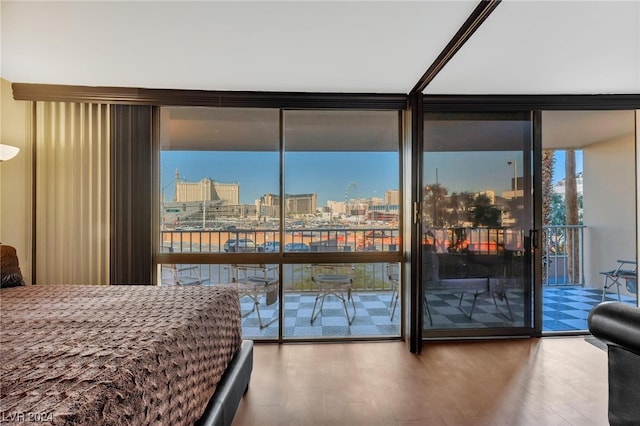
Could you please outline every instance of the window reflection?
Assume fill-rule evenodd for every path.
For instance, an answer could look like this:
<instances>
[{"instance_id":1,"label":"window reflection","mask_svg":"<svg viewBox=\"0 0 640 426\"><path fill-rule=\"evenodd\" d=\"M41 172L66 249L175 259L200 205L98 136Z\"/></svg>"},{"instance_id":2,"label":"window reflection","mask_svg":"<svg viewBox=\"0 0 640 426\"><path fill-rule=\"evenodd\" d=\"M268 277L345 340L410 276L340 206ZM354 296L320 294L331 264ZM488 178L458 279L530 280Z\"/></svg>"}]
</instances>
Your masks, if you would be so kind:
<instances>
[{"instance_id":1,"label":"window reflection","mask_svg":"<svg viewBox=\"0 0 640 426\"><path fill-rule=\"evenodd\" d=\"M531 186L530 170L525 167L530 156L531 134L528 115L516 113L506 114L465 113L435 114L429 113L425 115L422 201L422 272L424 292L425 329L449 329L505 327L523 327L530 318L527 301L529 296L524 246L525 231L531 229L531 192L524 189Z\"/></svg>"}]
</instances>

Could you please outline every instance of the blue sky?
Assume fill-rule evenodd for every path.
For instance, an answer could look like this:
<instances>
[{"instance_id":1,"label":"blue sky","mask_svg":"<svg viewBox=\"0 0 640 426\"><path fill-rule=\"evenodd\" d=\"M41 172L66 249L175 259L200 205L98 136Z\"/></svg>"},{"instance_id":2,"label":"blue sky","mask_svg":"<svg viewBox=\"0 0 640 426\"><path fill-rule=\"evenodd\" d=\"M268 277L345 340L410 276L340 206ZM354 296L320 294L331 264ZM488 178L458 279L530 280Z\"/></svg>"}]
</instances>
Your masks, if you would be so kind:
<instances>
[{"instance_id":1,"label":"blue sky","mask_svg":"<svg viewBox=\"0 0 640 426\"><path fill-rule=\"evenodd\" d=\"M553 176L553 182L554 184L560 180L564 179L565 175L565 151L556 151L554 155L555 157L555 166ZM583 172L583 165L582 150L576 150L576 172Z\"/></svg>"},{"instance_id":2,"label":"blue sky","mask_svg":"<svg viewBox=\"0 0 640 426\"><path fill-rule=\"evenodd\" d=\"M296 152L285 154L285 191L290 194L314 193L318 194L318 206L325 206L327 200L344 201L347 188L351 182L355 182L360 197L384 197L385 190L398 188L398 154L385 152L380 153L346 152L333 153L329 152ZM225 183L236 182L240 184L240 202L249 204L265 193L278 193L279 181L278 152L256 152L164 151L161 155L161 184L165 190L165 200L172 200L175 169L179 170L180 178L192 182L198 181L206 177ZM349 198L356 197L355 191L352 185L349 191Z\"/></svg>"},{"instance_id":3,"label":"blue sky","mask_svg":"<svg viewBox=\"0 0 640 426\"><path fill-rule=\"evenodd\" d=\"M511 190L511 185L514 175L514 169L513 162L510 166L507 161L514 160L517 168L516 175L522 177L522 153L515 151L511 152L505 151L496 152L488 151L478 151L476 152L426 152L425 159L423 181L425 185L438 183L448 189L449 193L466 191L475 192L486 190L494 190L498 196L504 191Z\"/></svg>"},{"instance_id":4,"label":"blue sky","mask_svg":"<svg viewBox=\"0 0 640 426\"><path fill-rule=\"evenodd\" d=\"M317 193L319 206L324 206L328 200L343 201L349 186L349 198L357 197L352 182L356 183L358 195L363 198L374 197L383 198L385 190L398 188L398 158L396 153L330 152L288 152L285 156L285 189L288 194ZM161 155L161 182L167 201L172 200L175 169L179 170L180 178L192 182L198 181L206 177L225 183L236 182L240 184L240 203L252 204L254 200L267 193L278 193L278 164L279 156L277 152L257 152L163 151ZM493 190L498 194L511 189L513 166L508 164L509 160L516 159L517 175L522 177L522 152L426 153L424 183L428 184L436 182L436 169L439 183L448 188L449 192ZM564 152L558 151L556 155L556 165L553 178L554 183L564 178ZM576 157L577 171L582 171L582 154L577 150Z\"/></svg>"}]
</instances>

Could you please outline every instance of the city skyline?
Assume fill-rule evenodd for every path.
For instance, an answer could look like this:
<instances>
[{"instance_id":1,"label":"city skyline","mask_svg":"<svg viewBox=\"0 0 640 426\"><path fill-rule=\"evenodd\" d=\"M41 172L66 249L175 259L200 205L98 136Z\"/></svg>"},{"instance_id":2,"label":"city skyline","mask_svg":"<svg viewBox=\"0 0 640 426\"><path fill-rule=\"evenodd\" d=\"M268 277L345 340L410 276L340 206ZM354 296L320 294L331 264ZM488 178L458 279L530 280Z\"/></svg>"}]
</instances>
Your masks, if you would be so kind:
<instances>
[{"instance_id":1,"label":"city skyline","mask_svg":"<svg viewBox=\"0 0 640 426\"><path fill-rule=\"evenodd\" d=\"M285 154L285 192L289 194L316 193L318 198L318 206L326 206L328 201L343 201L347 198L384 198L385 190L399 190L398 154L391 152L297 152ZM240 186L240 204L252 204L264 194L279 194L279 157L278 152L174 151L161 151L161 188L166 201L173 200L175 184L175 172L177 168L181 180L196 182L206 178L223 183L237 182ZM452 192L478 192L491 190L498 194L511 190L514 169L508 162L516 159L516 176L522 177L522 161L517 161L518 152L430 152L425 154L431 167L424 170L423 183L427 185L438 182ZM552 184L564 179L564 151L557 151ZM576 151L576 172L582 173L582 152Z\"/></svg>"},{"instance_id":2,"label":"city skyline","mask_svg":"<svg viewBox=\"0 0 640 426\"><path fill-rule=\"evenodd\" d=\"M285 154L285 193L290 194L317 193L319 206L326 206L327 201L343 201L346 194L350 198L383 198L386 190L393 189L397 190L399 178L398 153L380 152L297 152ZM181 179L194 182L207 178L224 183L236 182L240 184L240 202L244 204L253 204L255 200L268 193L279 194L279 183L278 152L161 151L161 185L166 201L173 200L176 168ZM350 184L355 183L357 191Z\"/></svg>"}]
</instances>

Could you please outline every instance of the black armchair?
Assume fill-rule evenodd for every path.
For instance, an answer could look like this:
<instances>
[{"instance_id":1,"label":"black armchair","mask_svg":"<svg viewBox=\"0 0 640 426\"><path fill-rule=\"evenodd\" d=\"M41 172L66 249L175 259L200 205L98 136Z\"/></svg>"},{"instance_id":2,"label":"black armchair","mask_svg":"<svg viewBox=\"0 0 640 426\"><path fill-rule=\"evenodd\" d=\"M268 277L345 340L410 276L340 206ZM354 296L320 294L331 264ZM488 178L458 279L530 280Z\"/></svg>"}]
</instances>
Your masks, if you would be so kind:
<instances>
[{"instance_id":1,"label":"black armchair","mask_svg":"<svg viewBox=\"0 0 640 426\"><path fill-rule=\"evenodd\" d=\"M606 302L598 305L591 310L588 319L589 329L593 335L605 341L608 346L608 374L609 388L608 417L611 426L626 425L637 425L640 420L640 308L617 302Z\"/></svg>"}]
</instances>

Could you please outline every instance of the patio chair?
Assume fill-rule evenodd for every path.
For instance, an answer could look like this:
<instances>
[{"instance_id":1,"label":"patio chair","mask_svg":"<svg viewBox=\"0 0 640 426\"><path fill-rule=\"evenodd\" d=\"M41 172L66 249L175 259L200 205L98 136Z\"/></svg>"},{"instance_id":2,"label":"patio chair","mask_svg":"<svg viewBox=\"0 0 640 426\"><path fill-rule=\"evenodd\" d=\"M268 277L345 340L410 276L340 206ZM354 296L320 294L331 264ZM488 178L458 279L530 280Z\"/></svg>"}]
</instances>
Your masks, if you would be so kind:
<instances>
[{"instance_id":1,"label":"patio chair","mask_svg":"<svg viewBox=\"0 0 640 426\"><path fill-rule=\"evenodd\" d=\"M189 285L202 285L209 281L209 278L203 279L201 275L200 265L186 264L179 265L173 264L162 264L161 279L163 285L178 285L182 286ZM161 252L169 253L173 253L173 247L163 247Z\"/></svg>"},{"instance_id":2,"label":"patio chair","mask_svg":"<svg viewBox=\"0 0 640 426\"><path fill-rule=\"evenodd\" d=\"M356 309L354 301L352 297L352 290L354 266L350 264L314 264L312 267L312 281L317 285L317 294L314 303L310 322L312 325L317 316L321 313L326 297L331 296L337 297L342 303L347 320L350 326L356 314ZM350 316L347 304L349 300L354 311ZM320 305L317 313L315 312L319 300Z\"/></svg>"},{"instance_id":3,"label":"patio chair","mask_svg":"<svg viewBox=\"0 0 640 426\"><path fill-rule=\"evenodd\" d=\"M390 263L386 265L387 269L387 276L389 280L391 286L392 292L390 304L390 312L391 310L390 319L392 320L394 316L395 311L399 297L399 287L400 279L399 268L399 264L395 263Z\"/></svg>"},{"instance_id":4,"label":"patio chair","mask_svg":"<svg viewBox=\"0 0 640 426\"><path fill-rule=\"evenodd\" d=\"M423 303L431 325L433 325L433 321L428 299L429 290L434 291L446 292L452 294L460 294L457 307L468 319L471 319L475 308L478 297L489 292L489 274L479 274L469 276L467 271L465 270L468 266L465 260L459 258L455 255L451 256L452 262L456 262L453 266L449 265L449 269L454 271L453 275L442 277L439 255L435 251L428 249L423 252L422 261L423 287L424 293ZM471 306L467 311L463 306L463 302L465 302L465 296L471 296ZM443 253L445 260L449 255Z\"/></svg>"},{"instance_id":5,"label":"patio chair","mask_svg":"<svg viewBox=\"0 0 640 426\"><path fill-rule=\"evenodd\" d=\"M243 318L255 311L257 315L259 326L261 329L266 327L278 319L277 315L267 322L263 322L260 310L260 299L263 294L265 295L265 305L269 306L275 303L278 299L279 280L278 265L252 264L235 264L231 266L232 282L236 284L238 290L239 298L248 297L252 300L252 308L249 310L240 314Z\"/></svg>"},{"instance_id":6,"label":"patio chair","mask_svg":"<svg viewBox=\"0 0 640 426\"><path fill-rule=\"evenodd\" d=\"M489 289L495 306L498 311L499 312L511 321L513 321L514 317L509 300L509 290L522 290L524 281L522 277L495 277L489 279ZM496 299L503 301L507 309L506 311L499 306Z\"/></svg>"},{"instance_id":7,"label":"patio chair","mask_svg":"<svg viewBox=\"0 0 640 426\"><path fill-rule=\"evenodd\" d=\"M181 286L194 285L202 285L208 282L208 278L202 279L200 272L200 265L187 265L165 264L162 267L162 283L165 285L177 285Z\"/></svg>"},{"instance_id":8,"label":"patio chair","mask_svg":"<svg viewBox=\"0 0 640 426\"><path fill-rule=\"evenodd\" d=\"M636 261L617 259L618 265L614 270L600 272L600 274L604 276L602 295L601 301L605 300L606 293L611 287L616 286L618 301L621 301L620 291L620 287L622 284L621 280L625 280L628 291L633 293L637 293L637 265Z\"/></svg>"}]
</instances>

